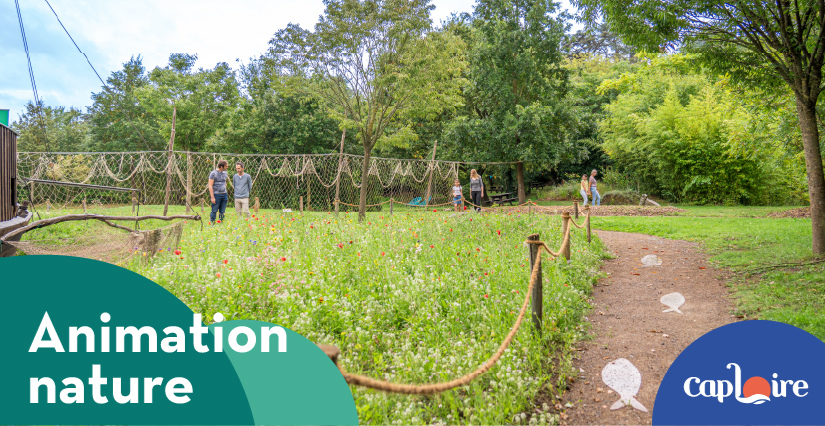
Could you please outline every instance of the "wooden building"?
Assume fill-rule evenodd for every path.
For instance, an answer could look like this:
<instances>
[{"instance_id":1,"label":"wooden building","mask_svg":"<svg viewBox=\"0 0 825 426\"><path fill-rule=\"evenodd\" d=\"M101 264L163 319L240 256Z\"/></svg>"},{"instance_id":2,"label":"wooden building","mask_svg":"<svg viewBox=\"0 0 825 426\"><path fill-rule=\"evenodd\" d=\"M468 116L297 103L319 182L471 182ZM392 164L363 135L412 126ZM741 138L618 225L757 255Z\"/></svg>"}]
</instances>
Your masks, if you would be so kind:
<instances>
[{"instance_id":1,"label":"wooden building","mask_svg":"<svg viewBox=\"0 0 825 426\"><path fill-rule=\"evenodd\" d=\"M8 127L0 123L0 222L11 220L16 215L17 207L17 177L16 172L17 158L17 140L18 134Z\"/></svg>"}]
</instances>

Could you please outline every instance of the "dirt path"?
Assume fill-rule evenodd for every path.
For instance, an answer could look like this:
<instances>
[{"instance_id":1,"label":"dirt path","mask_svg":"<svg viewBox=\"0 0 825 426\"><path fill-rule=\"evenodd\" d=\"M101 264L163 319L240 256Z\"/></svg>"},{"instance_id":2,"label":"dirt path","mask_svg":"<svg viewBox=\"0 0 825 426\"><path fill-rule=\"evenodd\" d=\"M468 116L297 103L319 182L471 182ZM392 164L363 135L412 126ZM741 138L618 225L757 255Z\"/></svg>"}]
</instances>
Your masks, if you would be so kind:
<instances>
[{"instance_id":1,"label":"dirt path","mask_svg":"<svg viewBox=\"0 0 825 426\"><path fill-rule=\"evenodd\" d=\"M616 258L607 260L602 270L609 275L595 286L593 297L593 311L589 318L595 338L582 344L574 364L580 371L579 376L562 398L562 404L572 404L564 413L562 423L570 425L615 424L650 424L656 392L667 369L683 349L706 332L735 320L731 313L731 305L722 272L707 266L706 259L694 243L639 234L599 231L599 236ZM642 382L636 399L648 409L647 413L627 406L611 411L610 406L620 398L602 380L601 373L606 364L619 358L626 358L641 372ZM660 297L673 292L680 292L687 301L679 308L684 314L674 312L662 313L667 307L660 302ZM642 257L653 254L662 259L661 266L644 267L641 261Z\"/></svg>"}]
</instances>

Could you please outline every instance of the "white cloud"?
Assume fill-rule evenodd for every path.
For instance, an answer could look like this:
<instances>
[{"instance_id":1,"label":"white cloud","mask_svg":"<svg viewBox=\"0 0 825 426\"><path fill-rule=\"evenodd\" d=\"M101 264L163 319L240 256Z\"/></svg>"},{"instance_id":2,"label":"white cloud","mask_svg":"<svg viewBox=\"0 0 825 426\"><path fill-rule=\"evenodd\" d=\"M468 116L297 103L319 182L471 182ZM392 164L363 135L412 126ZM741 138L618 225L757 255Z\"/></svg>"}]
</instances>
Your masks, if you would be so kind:
<instances>
[{"instance_id":1,"label":"white cloud","mask_svg":"<svg viewBox=\"0 0 825 426\"><path fill-rule=\"evenodd\" d=\"M104 80L132 56L141 55L147 69L166 65L170 53L196 53L199 59L197 66L211 69L220 61L236 67L235 59L246 62L264 52L273 34L291 22L311 29L323 12L323 3L319 0L294 1L280 0L261 1L175 0L108 1L100 0L49 0L63 23ZM83 107L91 104L90 93L100 91L100 83L77 50L65 34L45 2L31 0L20 2L39 90L47 104ZM5 76L0 85L0 108L9 108L13 119L24 109L24 105L31 97L26 61L12 1L0 3L0 40L5 40L0 55L0 75ZM434 0L433 21L437 24L454 12L471 12L476 0Z\"/></svg>"}]
</instances>

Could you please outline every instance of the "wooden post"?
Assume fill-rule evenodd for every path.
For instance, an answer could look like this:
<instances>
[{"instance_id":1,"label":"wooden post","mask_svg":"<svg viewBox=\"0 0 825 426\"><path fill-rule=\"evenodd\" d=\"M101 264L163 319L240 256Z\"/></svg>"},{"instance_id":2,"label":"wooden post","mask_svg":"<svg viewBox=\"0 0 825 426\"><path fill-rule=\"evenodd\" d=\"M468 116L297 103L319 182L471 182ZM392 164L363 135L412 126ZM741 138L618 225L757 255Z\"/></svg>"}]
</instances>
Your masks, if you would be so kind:
<instances>
[{"instance_id":1,"label":"wooden post","mask_svg":"<svg viewBox=\"0 0 825 426\"><path fill-rule=\"evenodd\" d=\"M530 200L528 200L528 214L531 215L532 215L532 201Z\"/></svg>"},{"instance_id":2,"label":"wooden post","mask_svg":"<svg viewBox=\"0 0 825 426\"><path fill-rule=\"evenodd\" d=\"M204 211L204 206L205 200L206 199L202 198L200 203L201 209L202 214Z\"/></svg>"},{"instance_id":3,"label":"wooden post","mask_svg":"<svg viewBox=\"0 0 825 426\"><path fill-rule=\"evenodd\" d=\"M395 199L391 198L390 203L390 215L394 214L393 213L393 210L394 200Z\"/></svg>"},{"instance_id":4,"label":"wooden post","mask_svg":"<svg viewBox=\"0 0 825 426\"><path fill-rule=\"evenodd\" d=\"M47 199L46 202L47 211L50 211L52 207L50 201L50 199Z\"/></svg>"},{"instance_id":5,"label":"wooden post","mask_svg":"<svg viewBox=\"0 0 825 426\"><path fill-rule=\"evenodd\" d=\"M168 147L168 151L167 176L165 196L163 215L165 217L168 213L168 209L171 189L172 177L173 146L175 134L176 111L176 107L173 107L173 116L171 132Z\"/></svg>"},{"instance_id":6,"label":"wooden post","mask_svg":"<svg viewBox=\"0 0 825 426\"><path fill-rule=\"evenodd\" d=\"M135 209L137 202L137 196L135 192L133 191L132 190L131 195L132 212L133 214L135 213Z\"/></svg>"},{"instance_id":7,"label":"wooden post","mask_svg":"<svg viewBox=\"0 0 825 426\"><path fill-rule=\"evenodd\" d=\"M591 209L590 211L590 206L585 206L584 208L585 210L586 218L585 220L586 222L587 240L589 244L591 241L591 232L590 217Z\"/></svg>"},{"instance_id":8,"label":"wooden post","mask_svg":"<svg viewBox=\"0 0 825 426\"><path fill-rule=\"evenodd\" d=\"M543 313L542 304L543 287L542 283L543 281L541 268L539 267L537 279L532 289L531 297L532 305L532 318L534 326L537 332L541 335L541 326ZM538 255L539 246L535 244L528 244L529 255L530 259L530 279L532 276L532 271ZM527 237L527 241L539 241L540 234L534 234Z\"/></svg>"},{"instance_id":9,"label":"wooden post","mask_svg":"<svg viewBox=\"0 0 825 426\"><path fill-rule=\"evenodd\" d=\"M300 196L299 199L299 208L302 213L303 213L304 209L303 196Z\"/></svg>"},{"instance_id":10,"label":"wooden post","mask_svg":"<svg viewBox=\"0 0 825 426\"><path fill-rule=\"evenodd\" d=\"M579 218L579 205L577 201L574 201L573 207L575 220Z\"/></svg>"},{"instance_id":11,"label":"wooden post","mask_svg":"<svg viewBox=\"0 0 825 426\"><path fill-rule=\"evenodd\" d=\"M432 191L432 183L434 171L435 162L435 158L437 146L437 139L434 145L430 167L430 173L426 195L424 201L424 205L428 205L431 197Z\"/></svg>"},{"instance_id":12,"label":"wooden post","mask_svg":"<svg viewBox=\"0 0 825 426\"><path fill-rule=\"evenodd\" d=\"M87 213L87 203L86 198L83 198L82 202L82 206L84 214Z\"/></svg>"},{"instance_id":13,"label":"wooden post","mask_svg":"<svg viewBox=\"0 0 825 426\"><path fill-rule=\"evenodd\" d=\"M186 190L185 188L186 194L186 213L190 213L192 209L191 205L192 183L192 162L191 155L188 151L186 155L187 161L187 175Z\"/></svg>"},{"instance_id":14,"label":"wooden post","mask_svg":"<svg viewBox=\"0 0 825 426\"><path fill-rule=\"evenodd\" d=\"M340 182L342 170L343 162L343 151L346 132L345 128L342 133L339 155L339 160L337 176L336 181L335 200L335 212L337 217L339 211L340 189Z\"/></svg>"},{"instance_id":15,"label":"wooden post","mask_svg":"<svg viewBox=\"0 0 825 426\"><path fill-rule=\"evenodd\" d=\"M311 183L310 179L307 179L307 210L310 211L311 211Z\"/></svg>"},{"instance_id":16,"label":"wooden post","mask_svg":"<svg viewBox=\"0 0 825 426\"><path fill-rule=\"evenodd\" d=\"M259 203L259 197L255 197L255 202L253 208L256 214L259 213L260 206Z\"/></svg>"},{"instance_id":17,"label":"wooden post","mask_svg":"<svg viewBox=\"0 0 825 426\"><path fill-rule=\"evenodd\" d=\"M565 235L569 235L571 230L570 227L571 226L570 222L571 218L569 212L563 212L562 216L563 222L562 226L562 230L563 242ZM568 236L568 241L566 245L562 246L562 253L566 260L570 262L571 254L572 236Z\"/></svg>"}]
</instances>

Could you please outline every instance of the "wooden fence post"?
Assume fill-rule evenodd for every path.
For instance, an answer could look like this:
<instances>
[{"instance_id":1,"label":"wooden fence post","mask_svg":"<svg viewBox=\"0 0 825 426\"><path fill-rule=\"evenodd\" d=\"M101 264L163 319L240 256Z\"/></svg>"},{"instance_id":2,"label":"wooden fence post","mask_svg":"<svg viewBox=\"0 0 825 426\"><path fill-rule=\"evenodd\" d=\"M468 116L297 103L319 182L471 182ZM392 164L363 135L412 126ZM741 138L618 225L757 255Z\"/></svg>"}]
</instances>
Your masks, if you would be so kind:
<instances>
[{"instance_id":1,"label":"wooden fence post","mask_svg":"<svg viewBox=\"0 0 825 426\"><path fill-rule=\"evenodd\" d=\"M187 165L186 188L185 187L186 195L186 212L187 214L194 210L191 205L192 187L192 162L191 155L188 151L186 154Z\"/></svg>"},{"instance_id":2,"label":"wooden fence post","mask_svg":"<svg viewBox=\"0 0 825 426\"><path fill-rule=\"evenodd\" d=\"M394 214L393 213L393 210L394 200L392 197L390 200L390 215Z\"/></svg>"},{"instance_id":3,"label":"wooden fence post","mask_svg":"<svg viewBox=\"0 0 825 426\"><path fill-rule=\"evenodd\" d=\"M204 208L205 200L203 197L200 201L201 212L204 213Z\"/></svg>"},{"instance_id":4,"label":"wooden fence post","mask_svg":"<svg viewBox=\"0 0 825 426\"><path fill-rule=\"evenodd\" d=\"M577 201L574 201L573 206L575 220L579 218L579 205Z\"/></svg>"},{"instance_id":5,"label":"wooden fence post","mask_svg":"<svg viewBox=\"0 0 825 426\"><path fill-rule=\"evenodd\" d=\"M585 210L586 218L585 220L586 222L587 240L589 244L591 241L591 232L590 215L591 213L590 206L585 206L584 208Z\"/></svg>"},{"instance_id":6,"label":"wooden fence post","mask_svg":"<svg viewBox=\"0 0 825 426\"><path fill-rule=\"evenodd\" d=\"M299 206L300 212L302 212L303 214L304 208L303 196L300 196L299 199Z\"/></svg>"},{"instance_id":7,"label":"wooden fence post","mask_svg":"<svg viewBox=\"0 0 825 426\"><path fill-rule=\"evenodd\" d=\"M135 211L135 207L137 203L137 196L135 192L133 191L132 190L131 195L132 212L134 215Z\"/></svg>"},{"instance_id":8,"label":"wooden fence post","mask_svg":"<svg viewBox=\"0 0 825 426\"><path fill-rule=\"evenodd\" d=\"M541 334L541 326L543 313L542 304L543 287L542 284L543 281L541 268L539 267L536 281L532 289L531 297L532 305L532 318L534 326L539 335ZM538 255L539 247L537 244L528 244L529 255L530 259L530 278L532 278L532 271ZM539 241L540 235L538 234L534 234L527 237L527 241Z\"/></svg>"},{"instance_id":9,"label":"wooden fence post","mask_svg":"<svg viewBox=\"0 0 825 426\"><path fill-rule=\"evenodd\" d=\"M255 197L255 202L253 208L256 214L259 213L260 206L259 201L259 197Z\"/></svg>"},{"instance_id":10,"label":"wooden fence post","mask_svg":"<svg viewBox=\"0 0 825 426\"><path fill-rule=\"evenodd\" d=\"M571 254L571 250L572 240L570 224L571 217L569 212L563 212L562 216L563 222L562 226L562 230L563 242L564 240L564 236L568 234L567 244L562 246L562 253L566 260L570 262Z\"/></svg>"},{"instance_id":11,"label":"wooden fence post","mask_svg":"<svg viewBox=\"0 0 825 426\"><path fill-rule=\"evenodd\" d=\"M530 200L528 200L528 215L532 215L532 201Z\"/></svg>"},{"instance_id":12,"label":"wooden fence post","mask_svg":"<svg viewBox=\"0 0 825 426\"><path fill-rule=\"evenodd\" d=\"M50 204L50 199L46 199L46 203L47 211L50 211L52 207L51 202Z\"/></svg>"},{"instance_id":13,"label":"wooden fence post","mask_svg":"<svg viewBox=\"0 0 825 426\"><path fill-rule=\"evenodd\" d=\"M87 213L87 205L86 198L83 198L82 202L82 206L84 214Z\"/></svg>"}]
</instances>

